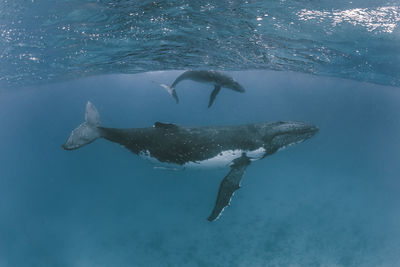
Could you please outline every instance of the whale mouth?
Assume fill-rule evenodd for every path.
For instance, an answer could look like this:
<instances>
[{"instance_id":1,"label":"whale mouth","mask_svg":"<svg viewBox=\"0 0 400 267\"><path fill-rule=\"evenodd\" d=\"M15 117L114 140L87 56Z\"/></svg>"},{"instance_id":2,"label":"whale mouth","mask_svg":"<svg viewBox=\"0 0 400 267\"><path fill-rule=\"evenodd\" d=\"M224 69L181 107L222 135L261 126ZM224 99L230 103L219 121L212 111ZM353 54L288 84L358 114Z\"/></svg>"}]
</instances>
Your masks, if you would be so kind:
<instances>
[{"instance_id":1,"label":"whale mouth","mask_svg":"<svg viewBox=\"0 0 400 267\"><path fill-rule=\"evenodd\" d=\"M312 134L317 134L315 133L319 132L319 128L316 126L312 124L308 123L298 123L297 126L297 133L301 134L302 133L307 134L305 133Z\"/></svg>"},{"instance_id":2,"label":"whale mouth","mask_svg":"<svg viewBox=\"0 0 400 267\"><path fill-rule=\"evenodd\" d=\"M313 125L313 127L312 125L309 129L309 133L315 134L319 132L319 128Z\"/></svg>"},{"instance_id":3,"label":"whale mouth","mask_svg":"<svg viewBox=\"0 0 400 267\"><path fill-rule=\"evenodd\" d=\"M308 139L312 137L319 132L319 128L313 125L310 125L300 130L299 134L302 136L303 140L303 141Z\"/></svg>"}]
</instances>

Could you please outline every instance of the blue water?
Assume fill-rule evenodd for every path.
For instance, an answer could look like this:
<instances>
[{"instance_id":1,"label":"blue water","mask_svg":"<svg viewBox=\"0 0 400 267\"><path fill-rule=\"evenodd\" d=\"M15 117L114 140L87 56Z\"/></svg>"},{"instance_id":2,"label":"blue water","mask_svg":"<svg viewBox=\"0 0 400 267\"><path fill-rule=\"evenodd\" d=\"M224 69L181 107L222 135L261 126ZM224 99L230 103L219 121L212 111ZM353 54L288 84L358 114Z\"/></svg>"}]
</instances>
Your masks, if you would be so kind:
<instances>
[{"instance_id":1,"label":"blue water","mask_svg":"<svg viewBox=\"0 0 400 267\"><path fill-rule=\"evenodd\" d=\"M184 82L179 92L181 100L179 105L161 88L151 80L169 83L181 72L169 72L104 76L19 90L10 90L0 94L0 163L0 266L289 266L397 266L400 262L399 164L400 152L400 91L396 88L329 78L322 78L296 73L266 71L236 72L229 73L249 89L244 95L223 89L212 108L207 108L210 87L192 82ZM100 113L103 125L115 127L146 127L157 121L173 122L182 125L212 125L284 120L310 121L320 128L318 135L303 143L284 150L251 165L244 177L242 186L219 220L211 223L206 220L213 206L220 181L229 170L191 171L161 171L117 144L101 140L75 151L64 151L60 146L83 119L86 100L94 102Z\"/></svg>"},{"instance_id":2,"label":"blue water","mask_svg":"<svg viewBox=\"0 0 400 267\"><path fill-rule=\"evenodd\" d=\"M397 0L381 1L176 1L0 0L0 267L183 266L400 266L400 89L400 6ZM310 139L251 164L230 205L216 222L206 221L214 205L220 182L230 169L169 171L158 169L119 145L101 139L78 150L65 151L61 147L73 129L83 121L86 101L96 104L103 126L120 128L149 127L157 120L185 126L228 125L273 121L307 121L319 127L319 133ZM223 88L211 108L207 108L211 86L186 80L178 85L179 106L158 83L170 84L186 69L207 69L224 70L246 88L244 95Z\"/></svg>"}]
</instances>

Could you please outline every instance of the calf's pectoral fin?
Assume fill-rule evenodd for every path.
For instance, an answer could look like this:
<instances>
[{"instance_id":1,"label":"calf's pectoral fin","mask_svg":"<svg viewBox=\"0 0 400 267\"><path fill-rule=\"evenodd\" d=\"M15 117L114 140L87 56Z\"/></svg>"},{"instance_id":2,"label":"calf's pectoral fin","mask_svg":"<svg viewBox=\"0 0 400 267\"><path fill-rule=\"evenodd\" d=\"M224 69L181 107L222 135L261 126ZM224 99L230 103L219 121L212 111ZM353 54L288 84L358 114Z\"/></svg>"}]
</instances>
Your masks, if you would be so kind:
<instances>
[{"instance_id":1,"label":"calf's pectoral fin","mask_svg":"<svg viewBox=\"0 0 400 267\"><path fill-rule=\"evenodd\" d=\"M241 157L234 160L233 164L229 173L225 177L222 181L220 185L216 202L213 210L211 214L208 218L209 221L213 221L217 219L221 214L224 209L229 205L235 191L239 189L241 180L244 174L246 169L251 163L250 159L249 159L244 152Z\"/></svg>"},{"instance_id":2,"label":"calf's pectoral fin","mask_svg":"<svg viewBox=\"0 0 400 267\"><path fill-rule=\"evenodd\" d=\"M211 106L213 103L216 97L220 91L221 90L221 86L219 85L215 85L214 89L211 94L210 97L208 107L212 107Z\"/></svg>"}]
</instances>

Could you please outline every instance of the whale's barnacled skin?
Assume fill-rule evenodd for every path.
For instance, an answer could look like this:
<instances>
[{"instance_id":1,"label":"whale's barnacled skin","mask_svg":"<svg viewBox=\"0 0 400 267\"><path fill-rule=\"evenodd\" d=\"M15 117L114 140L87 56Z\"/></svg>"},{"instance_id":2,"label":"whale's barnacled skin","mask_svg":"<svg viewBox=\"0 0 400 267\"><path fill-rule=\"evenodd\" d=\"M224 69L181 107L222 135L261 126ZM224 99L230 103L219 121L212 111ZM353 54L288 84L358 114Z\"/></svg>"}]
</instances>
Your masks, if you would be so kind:
<instances>
[{"instance_id":1,"label":"whale's barnacled skin","mask_svg":"<svg viewBox=\"0 0 400 267\"><path fill-rule=\"evenodd\" d=\"M155 127L136 129L123 129L101 128L101 136L110 141L119 143L136 154L147 152L147 154L161 162L173 163L183 165L189 162L197 162L216 157L224 151L233 150L238 150L249 151L258 149L264 145L261 132L263 126L247 125L246 126L228 127L201 127L197 128L175 127ZM237 157L242 156L239 152Z\"/></svg>"},{"instance_id":2,"label":"whale's barnacled skin","mask_svg":"<svg viewBox=\"0 0 400 267\"><path fill-rule=\"evenodd\" d=\"M285 146L307 139L306 137L312 136L316 131L314 126L299 122L286 122L264 123L235 126L222 126L200 127L193 128L187 127L182 127L172 124L165 124L157 122L154 127L130 129L120 129L99 127L100 131L102 137L110 141L118 143L124 146L135 154L145 153L161 162L171 163L183 165L189 162L199 162L216 157L221 153L225 151L233 151L238 150L237 157L241 157L241 152L248 152L263 148L266 153L261 158L273 153Z\"/></svg>"},{"instance_id":3,"label":"whale's barnacled skin","mask_svg":"<svg viewBox=\"0 0 400 267\"><path fill-rule=\"evenodd\" d=\"M135 154L159 163L170 164L181 168L192 167L230 167L231 170L221 183L216 204L212 213L208 219L211 221L215 220L229 203L234 192L239 188L241 179L246 169L252 161L260 159L290 145L302 142L311 137L317 132L318 128L311 124L302 122L284 122L262 123L231 126L183 127L169 123L156 122L153 127L144 128L124 129L107 128L99 126L100 121L96 108L88 102L86 121L73 131L67 142L62 147L68 150L75 149L92 142L97 138L102 138L123 145Z\"/></svg>"}]
</instances>

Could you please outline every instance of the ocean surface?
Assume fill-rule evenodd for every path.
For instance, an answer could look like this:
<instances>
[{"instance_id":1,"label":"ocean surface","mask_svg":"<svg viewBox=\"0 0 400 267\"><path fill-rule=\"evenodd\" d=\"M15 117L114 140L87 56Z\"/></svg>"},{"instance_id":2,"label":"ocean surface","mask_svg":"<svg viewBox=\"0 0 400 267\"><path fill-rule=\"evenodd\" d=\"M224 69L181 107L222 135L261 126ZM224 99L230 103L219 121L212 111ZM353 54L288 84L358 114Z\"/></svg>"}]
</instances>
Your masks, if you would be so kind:
<instances>
[{"instance_id":1,"label":"ocean surface","mask_svg":"<svg viewBox=\"0 0 400 267\"><path fill-rule=\"evenodd\" d=\"M101 1L0 0L0 267L210 266L400 266L400 5L397 1ZM319 133L305 142L287 148L250 165L230 205L216 222L206 221L216 200L219 184L230 169L169 171L159 169L117 144L100 139L78 150L66 151L61 148L73 129L83 121L86 101L96 104L103 126L119 128L150 127L157 121L174 123L184 126L227 125L280 121L305 121L319 126ZM210 109L206 107L213 86L186 80L177 86L180 103L176 103L158 83L170 84L186 69L211 69L225 71L247 89L243 95L223 88Z\"/></svg>"},{"instance_id":2,"label":"ocean surface","mask_svg":"<svg viewBox=\"0 0 400 267\"><path fill-rule=\"evenodd\" d=\"M203 0L194 1L186 0L153 1L143 0L0 0L0 83L10 86L17 86L86 77L91 75L205 68L209 69L236 70L262 69L292 71L360 80L400 87L400 5L398 0L323 0L319 1L301 0L292 1L282 0L257 1L249 0L244 1L228 0L215 1Z\"/></svg>"}]
</instances>

